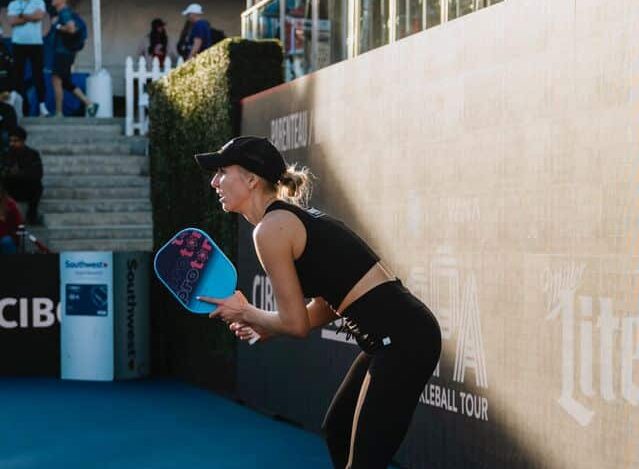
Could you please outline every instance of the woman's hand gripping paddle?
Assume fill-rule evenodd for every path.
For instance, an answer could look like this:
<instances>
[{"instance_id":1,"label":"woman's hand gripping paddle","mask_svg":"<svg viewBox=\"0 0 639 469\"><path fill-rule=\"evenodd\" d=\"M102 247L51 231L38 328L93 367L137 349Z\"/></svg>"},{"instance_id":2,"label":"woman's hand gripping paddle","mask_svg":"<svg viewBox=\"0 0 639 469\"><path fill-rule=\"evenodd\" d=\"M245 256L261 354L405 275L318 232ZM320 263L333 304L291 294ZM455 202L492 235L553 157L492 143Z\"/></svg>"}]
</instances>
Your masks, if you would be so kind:
<instances>
[{"instance_id":1,"label":"woman's hand gripping paddle","mask_svg":"<svg viewBox=\"0 0 639 469\"><path fill-rule=\"evenodd\" d=\"M233 265L208 234L196 228L187 228L180 231L158 250L154 259L154 269L158 278L173 295L188 311L198 314L208 314L214 311L218 306L196 299L201 296L213 297L222 299L231 296L235 292L237 281L237 272ZM254 337L249 341L251 345L261 338L255 333Z\"/></svg>"}]
</instances>

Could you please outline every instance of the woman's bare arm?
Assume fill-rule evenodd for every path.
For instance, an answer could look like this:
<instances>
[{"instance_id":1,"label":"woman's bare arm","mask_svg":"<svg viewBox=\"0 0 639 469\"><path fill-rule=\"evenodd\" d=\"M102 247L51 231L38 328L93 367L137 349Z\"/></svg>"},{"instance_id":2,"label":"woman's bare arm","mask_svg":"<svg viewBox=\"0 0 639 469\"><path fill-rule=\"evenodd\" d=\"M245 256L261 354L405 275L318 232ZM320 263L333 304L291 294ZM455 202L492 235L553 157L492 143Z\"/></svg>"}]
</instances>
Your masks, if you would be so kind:
<instances>
[{"instance_id":1,"label":"woman's bare arm","mask_svg":"<svg viewBox=\"0 0 639 469\"><path fill-rule=\"evenodd\" d=\"M294 263L293 242L297 228L291 215L285 212L273 212L256 227L253 234L256 251L259 259L272 284L278 310L274 312L263 311L251 305L247 305L246 322L257 325L275 333L282 333L298 337L305 337L311 329L309 314Z\"/></svg>"},{"instance_id":2,"label":"woman's bare arm","mask_svg":"<svg viewBox=\"0 0 639 469\"><path fill-rule=\"evenodd\" d=\"M315 298L307 306L294 263L294 245L304 233L303 225L295 216L287 212L276 211L269 214L256 228L253 234L256 251L259 259L272 284L278 311L267 311L250 304L240 292L225 300L203 297L199 299L218 305L218 309L209 316L218 317L230 323L240 322L267 331L270 335L283 334L298 337L306 337L311 329L328 323L336 319L335 313L322 298Z\"/></svg>"},{"instance_id":3,"label":"woman's bare arm","mask_svg":"<svg viewBox=\"0 0 639 469\"><path fill-rule=\"evenodd\" d=\"M311 329L317 328L332 322L338 318L334 311L326 302L323 298L319 297L314 299L306 305L309 318L309 322ZM235 322L229 325L230 330L241 340L245 341L254 340L256 333L260 336L259 340L262 341L277 335L276 333L267 330L253 324L249 324L245 322Z\"/></svg>"},{"instance_id":4,"label":"woman's bare arm","mask_svg":"<svg viewBox=\"0 0 639 469\"><path fill-rule=\"evenodd\" d=\"M323 298L319 297L314 299L307 304L307 308L309 319L310 328L313 329L321 327L334 321L339 318L335 312Z\"/></svg>"}]
</instances>

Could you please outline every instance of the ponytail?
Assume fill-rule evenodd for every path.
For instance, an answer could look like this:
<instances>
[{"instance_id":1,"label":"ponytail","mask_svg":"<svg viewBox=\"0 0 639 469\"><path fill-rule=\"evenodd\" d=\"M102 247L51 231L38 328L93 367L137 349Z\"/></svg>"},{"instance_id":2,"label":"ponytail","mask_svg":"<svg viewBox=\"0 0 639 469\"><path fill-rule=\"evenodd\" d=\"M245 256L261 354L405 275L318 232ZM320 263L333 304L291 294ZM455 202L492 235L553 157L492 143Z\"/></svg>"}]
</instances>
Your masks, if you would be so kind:
<instances>
[{"instance_id":1,"label":"ponytail","mask_svg":"<svg viewBox=\"0 0 639 469\"><path fill-rule=\"evenodd\" d=\"M307 167L297 168L297 164L289 165L286 171L282 176L276 186L277 194L279 198L285 201L299 206L306 207L310 198L312 190L312 174Z\"/></svg>"}]
</instances>

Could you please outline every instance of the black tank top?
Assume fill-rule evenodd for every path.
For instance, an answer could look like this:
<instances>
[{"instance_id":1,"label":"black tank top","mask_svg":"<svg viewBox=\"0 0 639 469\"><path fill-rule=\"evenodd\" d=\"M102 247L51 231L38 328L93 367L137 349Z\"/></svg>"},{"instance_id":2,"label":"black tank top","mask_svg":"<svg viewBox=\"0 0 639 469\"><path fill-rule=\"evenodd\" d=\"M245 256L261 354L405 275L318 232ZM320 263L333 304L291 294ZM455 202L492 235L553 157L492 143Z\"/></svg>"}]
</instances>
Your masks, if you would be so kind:
<instances>
[{"instance_id":1,"label":"black tank top","mask_svg":"<svg viewBox=\"0 0 639 469\"><path fill-rule=\"evenodd\" d=\"M306 209L278 200L268 206L265 213L277 210L286 210L297 216L304 225L307 235L306 245L302 255L294 262L304 295L308 298L322 297L336 310L346 295L353 287L380 259L361 238L340 221L330 217L316 209Z\"/></svg>"}]
</instances>

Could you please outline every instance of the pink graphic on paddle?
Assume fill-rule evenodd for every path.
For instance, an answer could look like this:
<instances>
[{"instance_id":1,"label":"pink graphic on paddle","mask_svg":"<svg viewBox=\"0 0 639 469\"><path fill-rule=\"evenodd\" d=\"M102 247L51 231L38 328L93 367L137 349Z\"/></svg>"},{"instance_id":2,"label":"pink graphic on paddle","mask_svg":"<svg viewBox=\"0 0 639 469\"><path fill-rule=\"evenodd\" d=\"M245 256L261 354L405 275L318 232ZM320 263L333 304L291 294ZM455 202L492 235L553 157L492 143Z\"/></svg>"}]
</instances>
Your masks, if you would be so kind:
<instances>
[{"instance_id":1,"label":"pink graphic on paddle","mask_svg":"<svg viewBox=\"0 0 639 469\"><path fill-rule=\"evenodd\" d=\"M191 268L195 269L202 270L206 264L213 250L213 246L199 232L192 231L190 232L181 233L177 238L172 241L171 245L184 246L179 251L180 256L193 259L190 263Z\"/></svg>"}]
</instances>

